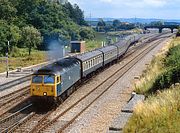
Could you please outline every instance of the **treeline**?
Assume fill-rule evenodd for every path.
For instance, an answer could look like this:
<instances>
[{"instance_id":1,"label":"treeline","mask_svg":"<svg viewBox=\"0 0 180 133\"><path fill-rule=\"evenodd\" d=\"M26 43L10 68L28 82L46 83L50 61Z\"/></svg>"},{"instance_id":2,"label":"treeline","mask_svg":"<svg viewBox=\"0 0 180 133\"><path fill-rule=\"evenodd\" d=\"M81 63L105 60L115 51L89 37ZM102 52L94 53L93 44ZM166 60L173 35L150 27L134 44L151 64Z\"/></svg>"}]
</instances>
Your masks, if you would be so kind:
<instances>
[{"instance_id":1,"label":"treeline","mask_svg":"<svg viewBox=\"0 0 180 133\"><path fill-rule=\"evenodd\" d=\"M0 56L6 55L7 47L7 42L10 41L9 50L13 52L13 49L17 47L22 48L28 47L30 55L32 48L42 49L46 49L46 41L54 36L57 36L63 40L71 40L90 39L94 37L94 33L91 28L86 27L87 25L86 21L84 20L84 16L83 12L78 5L72 5L71 3L67 2L63 4L59 1L49 0L0 0L0 41Z\"/></svg>"},{"instance_id":2,"label":"treeline","mask_svg":"<svg viewBox=\"0 0 180 133\"><path fill-rule=\"evenodd\" d=\"M121 22L118 20L117 19L112 22L112 24L104 21L103 19L99 19L99 20L96 27L96 31L101 32L115 31L126 30L130 30L136 28L136 25L132 23Z\"/></svg>"}]
</instances>

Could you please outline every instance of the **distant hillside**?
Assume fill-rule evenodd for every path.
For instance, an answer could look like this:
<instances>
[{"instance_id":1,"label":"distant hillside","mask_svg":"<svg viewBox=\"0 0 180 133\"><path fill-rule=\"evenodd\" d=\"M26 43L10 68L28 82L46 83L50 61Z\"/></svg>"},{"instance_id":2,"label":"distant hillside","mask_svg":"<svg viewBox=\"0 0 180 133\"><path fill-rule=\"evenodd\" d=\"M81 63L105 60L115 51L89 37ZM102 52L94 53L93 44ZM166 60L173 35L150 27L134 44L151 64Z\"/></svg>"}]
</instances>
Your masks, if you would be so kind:
<instances>
[{"instance_id":1,"label":"distant hillside","mask_svg":"<svg viewBox=\"0 0 180 133\"><path fill-rule=\"evenodd\" d=\"M123 22L136 23L134 22L138 23L137 22L145 24L146 22L148 24L154 21L160 21L167 22L171 22L175 23L180 24L180 18L179 20L167 19L157 19L149 18L151 19L137 18L103 18L104 21L112 21L116 19L121 20L119 21ZM97 21L100 19L98 18L85 18L86 21Z\"/></svg>"}]
</instances>

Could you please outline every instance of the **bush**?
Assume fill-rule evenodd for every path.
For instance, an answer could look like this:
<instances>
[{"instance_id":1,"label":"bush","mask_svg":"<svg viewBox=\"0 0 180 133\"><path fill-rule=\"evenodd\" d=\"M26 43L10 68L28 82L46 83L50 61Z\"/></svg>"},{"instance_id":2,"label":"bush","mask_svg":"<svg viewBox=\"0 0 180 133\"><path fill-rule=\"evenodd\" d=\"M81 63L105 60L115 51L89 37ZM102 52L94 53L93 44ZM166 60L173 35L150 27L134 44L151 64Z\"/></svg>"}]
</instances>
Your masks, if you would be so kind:
<instances>
[{"instance_id":1,"label":"bush","mask_svg":"<svg viewBox=\"0 0 180 133\"><path fill-rule=\"evenodd\" d=\"M158 59L163 62L163 71L155 76L154 79L148 82L153 82L148 86L149 88L145 90L149 93L153 93L157 91L155 90L161 90L167 88L169 88L172 84L179 83L180 81L180 45L178 45L169 49L169 50L166 54L166 55L165 59ZM158 60L155 61L158 62ZM153 69L152 67L151 69Z\"/></svg>"},{"instance_id":2,"label":"bush","mask_svg":"<svg viewBox=\"0 0 180 133\"><path fill-rule=\"evenodd\" d=\"M23 48L13 47L12 51L10 55L12 57L23 57L28 56L28 49Z\"/></svg>"},{"instance_id":3,"label":"bush","mask_svg":"<svg viewBox=\"0 0 180 133\"><path fill-rule=\"evenodd\" d=\"M83 40L87 39L91 39L95 38L95 31L91 28L87 27L83 27L80 29L80 33L79 33L81 37Z\"/></svg>"},{"instance_id":4,"label":"bush","mask_svg":"<svg viewBox=\"0 0 180 133\"><path fill-rule=\"evenodd\" d=\"M149 91L150 92L154 92L158 89L163 90L161 89L169 88L172 84L179 83L180 81L180 66L179 66L172 68L168 69L168 70L157 77L152 87Z\"/></svg>"}]
</instances>

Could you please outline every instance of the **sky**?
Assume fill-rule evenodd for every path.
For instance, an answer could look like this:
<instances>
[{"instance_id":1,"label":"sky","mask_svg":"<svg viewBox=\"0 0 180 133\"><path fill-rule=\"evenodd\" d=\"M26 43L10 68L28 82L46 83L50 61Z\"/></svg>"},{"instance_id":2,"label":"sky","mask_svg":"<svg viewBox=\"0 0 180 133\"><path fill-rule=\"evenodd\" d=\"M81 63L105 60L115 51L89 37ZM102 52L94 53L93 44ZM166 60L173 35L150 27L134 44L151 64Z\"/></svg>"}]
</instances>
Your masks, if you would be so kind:
<instances>
[{"instance_id":1,"label":"sky","mask_svg":"<svg viewBox=\"0 0 180 133\"><path fill-rule=\"evenodd\" d=\"M180 0L68 0L73 4L78 4L85 14L85 17L90 17L90 13L92 18L102 18L106 17L115 18L148 18L167 19L180 19Z\"/></svg>"}]
</instances>

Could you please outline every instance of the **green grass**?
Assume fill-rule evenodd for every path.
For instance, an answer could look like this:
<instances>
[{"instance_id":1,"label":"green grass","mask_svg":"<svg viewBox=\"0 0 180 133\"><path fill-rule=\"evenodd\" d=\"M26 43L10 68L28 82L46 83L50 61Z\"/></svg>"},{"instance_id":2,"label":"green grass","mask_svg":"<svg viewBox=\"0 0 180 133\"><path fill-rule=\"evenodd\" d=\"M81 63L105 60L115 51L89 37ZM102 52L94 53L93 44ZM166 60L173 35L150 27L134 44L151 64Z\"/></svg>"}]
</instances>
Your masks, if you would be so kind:
<instances>
[{"instance_id":1,"label":"green grass","mask_svg":"<svg viewBox=\"0 0 180 133\"><path fill-rule=\"evenodd\" d=\"M176 38L168 45L161 51L161 53L156 56L151 63L148 68L143 74L140 79L140 81L135 84L135 91L138 93L145 94L147 98L143 103L139 103L135 108L133 115L129 121L126 125L124 129L124 133L136 133L134 132L141 133L180 133L180 91L180 62L179 57L180 59L180 38Z\"/></svg>"},{"instance_id":2,"label":"green grass","mask_svg":"<svg viewBox=\"0 0 180 133\"><path fill-rule=\"evenodd\" d=\"M46 55L44 51L41 51L33 50L30 56L28 54L28 50L26 49L18 49L18 51L15 55L14 53L14 57L10 56L12 57L9 57L9 70L13 70L17 68L18 67L24 67L37 64L41 63L46 61L47 57L46 59ZM6 71L6 58L0 58L0 72L2 72Z\"/></svg>"},{"instance_id":3,"label":"green grass","mask_svg":"<svg viewBox=\"0 0 180 133\"><path fill-rule=\"evenodd\" d=\"M86 41L86 51L90 51L94 49L102 47L102 41L105 42L106 42L106 39L107 37L112 39L113 43L114 42L116 41L116 37L114 36L110 36L104 33L96 33L95 38L96 39L92 40Z\"/></svg>"}]
</instances>

